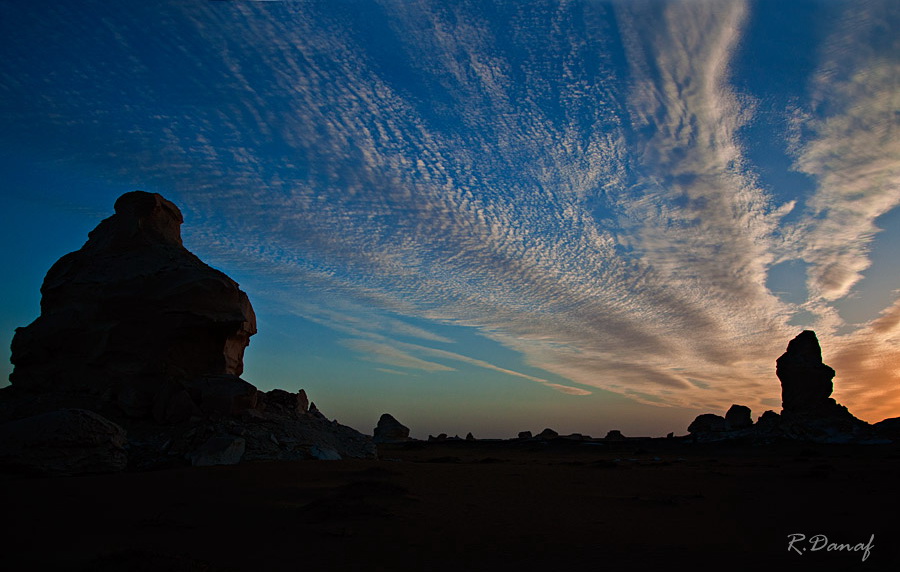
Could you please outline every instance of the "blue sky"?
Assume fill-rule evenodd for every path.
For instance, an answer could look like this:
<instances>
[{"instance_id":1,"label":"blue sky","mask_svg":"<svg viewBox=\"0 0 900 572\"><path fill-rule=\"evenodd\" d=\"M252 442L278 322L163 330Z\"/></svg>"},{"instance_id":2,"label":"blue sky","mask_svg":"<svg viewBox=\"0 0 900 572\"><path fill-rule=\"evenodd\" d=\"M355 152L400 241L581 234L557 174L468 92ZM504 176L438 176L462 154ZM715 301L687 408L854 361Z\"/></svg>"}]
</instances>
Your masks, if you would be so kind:
<instances>
[{"instance_id":1,"label":"blue sky","mask_svg":"<svg viewBox=\"0 0 900 572\"><path fill-rule=\"evenodd\" d=\"M0 289L0 340L6 348L14 330L38 316L40 280L55 258L78 248L121 193L136 189L159 192L183 209L185 246L241 283L256 308L260 331L246 352L245 378L263 389L304 387L325 413L367 432L387 410L423 437L440 432L502 437L550 426L562 432L648 434L682 433L694 415L746 403L756 414L781 407L774 361L800 329L816 330L827 362L837 370L835 397L869 422L900 415L900 210L900 39L900 7L892 1L654 1L492 2L428 1L0 2L0 221L2 266L10 270Z\"/></svg>"}]
</instances>

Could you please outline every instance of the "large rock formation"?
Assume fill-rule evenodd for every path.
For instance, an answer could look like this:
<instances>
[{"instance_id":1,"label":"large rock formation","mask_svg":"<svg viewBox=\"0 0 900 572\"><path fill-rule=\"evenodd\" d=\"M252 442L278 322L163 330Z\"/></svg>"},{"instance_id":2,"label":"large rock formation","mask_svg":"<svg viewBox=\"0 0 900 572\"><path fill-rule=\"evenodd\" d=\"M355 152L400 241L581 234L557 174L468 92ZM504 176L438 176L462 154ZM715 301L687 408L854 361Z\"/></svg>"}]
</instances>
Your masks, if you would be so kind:
<instances>
[{"instance_id":1,"label":"large rock formation","mask_svg":"<svg viewBox=\"0 0 900 572\"><path fill-rule=\"evenodd\" d=\"M128 432L129 464L137 468L191 461L195 464L229 463L236 460L322 458L369 457L376 455L371 440L352 429L330 421L311 407L304 391L293 393L277 390L263 393L242 378L244 351L256 329L256 317L246 294L225 274L208 266L183 246L179 230L183 219L178 207L158 194L137 191L124 194L115 202L115 213L95 227L82 249L64 256L49 269L42 286L41 314L30 326L17 329L12 344L10 387L0 389L0 423L19 419L36 427L48 421L39 416L54 410L73 408L86 409L102 421L113 420ZM0 456L14 448L8 441Z\"/></svg>"},{"instance_id":2,"label":"large rock formation","mask_svg":"<svg viewBox=\"0 0 900 572\"><path fill-rule=\"evenodd\" d=\"M830 398L833 388L832 380L836 374L835 370L823 363L820 345L814 332L806 329L789 342L786 352L776 360L776 374L782 385L782 406L785 411L800 413L817 412L827 412L835 406L836 402Z\"/></svg>"},{"instance_id":3,"label":"large rock formation","mask_svg":"<svg viewBox=\"0 0 900 572\"><path fill-rule=\"evenodd\" d=\"M807 329L790 341L786 352L776 360L776 372L782 386L782 411L779 429L783 434L800 439L822 442L845 442L874 440L875 436L870 425L852 415L845 406L840 405L831 396L835 371L823 363L819 342L814 332Z\"/></svg>"},{"instance_id":4,"label":"large rock formation","mask_svg":"<svg viewBox=\"0 0 900 572\"><path fill-rule=\"evenodd\" d=\"M12 363L16 366L9 380L14 387L36 392L61 391L111 395L127 415L141 418L169 405L159 401L172 399L186 406L183 391L207 376L240 376L243 370L243 354L251 336L256 333L256 317L246 294L227 275L206 265L183 246L179 229L183 219L178 207L158 194L137 191L124 194L115 202L115 214L98 224L82 248L61 258L48 272L42 285L41 315L29 326L17 329L12 345Z\"/></svg>"}]
</instances>

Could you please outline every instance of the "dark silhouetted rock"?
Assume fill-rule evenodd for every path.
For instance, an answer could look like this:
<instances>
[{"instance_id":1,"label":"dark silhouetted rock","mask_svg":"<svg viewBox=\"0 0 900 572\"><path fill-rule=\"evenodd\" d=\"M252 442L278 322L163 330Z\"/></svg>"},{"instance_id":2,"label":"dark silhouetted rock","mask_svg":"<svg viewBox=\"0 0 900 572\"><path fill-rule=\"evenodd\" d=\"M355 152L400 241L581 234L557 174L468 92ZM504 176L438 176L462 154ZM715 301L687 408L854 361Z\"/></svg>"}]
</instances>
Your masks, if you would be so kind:
<instances>
[{"instance_id":1,"label":"dark silhouetted rock","mask_svg":"<svg viewBox=\"0 0 900 572\"><path fill-rule=\"evenodd\" d=\"M822 443L871 443L879 441L879 434L870 425L856 418L843 406L830 397L833 387L834 370L822 362L821 348L814 332L806 330L791 340L786 352L776 360L776 374L781 382L783 409L780 415L772 411L766 411L753 426L749 408L733 405L724 418L710 414L699 415L688 429L693 437L701 440L746 439L750 442L763 443L786 439Z\"/></svg>"},{"instance_id":2,"label":"dark silhouetted rock","mask_svg":"<svg viewBox=\"0 0 900 572\"><path fill-rule=\"evenodd\" d=\"M0 424L0 466L10 470L34 474L62 476L90 473L118 472L126 467L127 457L124 447L126 443L126 433L122 427L91 411L80 409L63 409Z\"/></svg>"},{"instance_id":3,"label":"dark silhouetted rock","mask_svg":"<svg viewBox=\"0 0 900 572\"><path fill-rule=\"evenodd\" d=\"M12 344L12 386L0 389L0 422L14 421L32 427L38 440L70 431L72 445L45 447L46 463L34 451L35 465L52 465L53 455L60 457L57 472L83 472L94 467L124 467L124 436L94 447L87 426L104 436L103 416L127 429L128 465L136 470L185 464L218 464L249 460L286 460L320 458L374 458L377 450L369 437L325 417L308 399L304 390L294 394L279 389L263 393L242 378L244 351L256 329L256 318L247 296L227 275L206 265L184 247L180 238L181 212L161 195L137 191L123 195L115 202L115 214L99 223L82 248L61 258L48 272L42 285L41 315L29 326L17 329ZM48 419L38 414L73 408L91 410L80 415L55 413Z\"/></svg>"},{"instance_id":4,"label":"dark silhouetted rock","mask_svg":"<svg viewBox=\"0 0 900 572\"><path fill-rule=\"evenodd\" d=\"M518 439L531 439L532 437L532 432L530 431L523 431L518 433Z\"/></svg>"},{"instance_id":5,"label":"dark silhouetted rock","mask_svg":"<svg viewBox=\"0 0 900 572\"><path fill-rule=\"evenodd\" d=\"M390 414L382 414L374 431L374 437L373 439L375 443L389 443L404 442L409 440L410 429L402 424Z\"/></svg>"},{"instance_id":6,"label":"dark silhouetted rock","mask_svg":"<svg viewBox=\"0 0 900 572\"><path fill-rule=\"evenodd\" d=\"M126 415L149 418L155 408L162 419L181 418L190 407L181 394L169 408L168 400L189 384L208 375L228 375L236 379L243 372L243 354L251 336L256 333L256 318L248 298L235 281L204 263L183 246L179 232L183 219L178 207L158 194L137 191L124 194L115 202L115 214L99 223L81 249L65 256L52 266L42 283L41 315L29 326L17 329L13 340L11 360L15 366L9 381L16 387L36 392L59 391L105 394L116 400ZM159 405L159 393L167 393L165 405Z\"/></svg>"},{"instance_id":7,"label":"dark silhouetted rock","mask_svg":"<svg viewBox=\"0 0 900 572\"><path fill-rule=\"evenodd\" d=\"M309 459L360 458L374 458L377 452L372 439L351 428L320 415L310 415L300 407L299 394L279 390L258 393L259 407L247 410L240 416L212 416L192 419L190 423L171 426L137 424L134 431L129 432L130 466L136 469L147 469L178 465L186 460L196 465L254 461L288 461ZM240 442L238 438L243 442L242 455Z\"/></svg>"},{"instance_id":8,"label":"dark silhouetted rock","mask_svg":"<svg viewBox=\"0 0 900 572\"><path fill-rule=\"evenodd\" d=\"M820 412L828 409L836 403L830 397L833 390L832 380L836 371L823 363L819 342L813 331L805 330L789 342L786 352L776 360L776 373L782 385L782 406L785 411L801 413L806 412Z\"/></svg>"},{"instance_id":9,"label":"dark silhouetted rock","mask_svg":"<svg viewBox=\"0 0 900 572\"><path fill-rule=\"evenodd\" d=\"M604 439L608 441L625 441L626 437L618 430L609 430Z\"/></svg>"},{"instance_id":10,"label":"dark silhouetted rock","mask_svg":"<svg viewBox=\"0 0 900 572\"><path fill-rule=\"evenodd\" d=\"M474 436L471 432L468 432L465 438L466 441L476 441L476 440Z\"/></svg>"},{"instance_id":11,"label":"dark silhouetted rock","mask_svg":"<svg viewBox=\"0 0 900 572\"><path fill-rule=\"evenodd\" d=\"M327 420L327 418L318 408L314 402L310 402L308 410L309 415L323 420Z\"/></svg>"},{"instance_id":12,"label":"dark silhouetted rock","mask_svg":"<svg viewBox=\"0 0 900 572\"><path fill-rule=\"evenodd\" d=\"M560 435L554 430L549 428L545 428L544 430L539 433L536 437L537 439L546 440L550 440L555 438Z\"/></svg>"},{"instance_id":13,"label":"dark silhouetted rock","mask_svg":"<svg viewBox=\"0 0 900 572\"><path fill-rule=\"evenodd\" d=\"M725 418L729 429L743 429L752 426L753 422L750 408L742 405L733 404L726 413Z\"/></svg>"},{"instance_id":14,"label":"dark silhouetted rock","mask_svg":"<svg viewBox=\"0 0 900 572\"><path fill-rule=\"evenodd\" d=\"M297 395L297 411L300 413L304 413L308 412L310 406L310 402L304 389L300 389Z\"/></svg>"},{"instance_id":15,"label":"dark silhouetted rock","mask_svg":"<svg viewBox=\"0 0 900 572\"><path fill-rule=\"evenodd\" d=\"M302 389L297 393L292 393L279 389L275 389L268 392L259 394L257 408L267 411L274 412L278 412L289 415L294 414L306 414L309 409L309 403L306 392Z\"/></svg>"},{"instance_id":16,"label":"dark silhouetted rock","mask_svg":"<svg viewBox=\"0 0 900 572\"><path fill-rule=\"evenodd\" d=\"M814 332L806 330L791 340L786 351L777 361L776 373L782 385L782 412L778 427L780 434L793 439L829 443L865 442L874 439L875 435L869 424L855 417L843 406L830 397L833 387L834 370L823 363L819 342Z\"/></svg>"},{"instance_id":17,"label":"dark silhouetted rock","mask_svg":"<svg viewBox=\"0 0 900 572\"><path fill-rule=\"evenodd\" d=\"M769 428L776 427L780 422L781 416L777 413L771 410L766 410L757 420L756 426L759 428Z\"/></svg>"},{"instance_id":18,"label":"dark silhouetted rock","mask_svg":"<svg viewBox=\"0 0 900 572\"><path fill-rule=\"evenodd\" d=\"M725 418L719 415L711 414L701 414L689 425L688 430L691 434L716 433L727 431L729 429L728 424Z\"/></svg>"},{"instance_id":19,"label":"dark silhouetted rock","mask_svg":"<svg viewBox=\"0 0 900 572\"><path fill-rule=\"evenodd\" d=\"M436 437L429 434L428 441L445 441L449 438L448 437L446 433L442 433L437 436Z\"/></svg>"}]
</instances>

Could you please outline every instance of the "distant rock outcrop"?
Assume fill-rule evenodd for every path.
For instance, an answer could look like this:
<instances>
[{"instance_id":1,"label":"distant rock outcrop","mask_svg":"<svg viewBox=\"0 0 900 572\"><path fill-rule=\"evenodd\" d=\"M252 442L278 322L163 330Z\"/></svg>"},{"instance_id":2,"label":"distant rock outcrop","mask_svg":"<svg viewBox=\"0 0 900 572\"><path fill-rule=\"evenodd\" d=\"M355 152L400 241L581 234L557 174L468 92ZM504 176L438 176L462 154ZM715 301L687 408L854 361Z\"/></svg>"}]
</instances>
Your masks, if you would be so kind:
<instances>
[{"instance_id":1,"label":"distant rock outcrop","mask_svg":"<svg viewBox=\"0 0 900 572\"><path fill-rule=\"evenodd\" d=\"M409 441L409 437L410 429L402 424L398 420L388 413L383 413L380 418L377 425L374 430L374 443L395 443Z\"/></svg>"},{"instance_id":2,"label":"distant rock outcrop","mask_svg":"<svg viewBox=\"0 0 900 572\"><path fill-rule=\"evenodd\" d=\"M749 408L733 404L724 418L714 414L704 414L697 417L689 428L692 438L702 440L716 440L745 438L755 442L788 439L825 443L876 442L881 435L868 424L854 417L847 409L832 398L834 370L823 363L820 345L814 332L806 330L789 342L786 352L776 360L776 374L781 383L783 408L780 415L772 411L766 411L754 426Z\"/></svg>"},{"instance_id":3,"label":"distant rock outcrop","mask_svg":"<svg viewBox=\"0 0 900 572\"><path fill-rule=\"evenodd\" d=\"M95 227L82 249L64 256L49 269L42 286L41 314L30 326L18 328L12 342L10 386L0 390L0 422L28 423L51 432L52 422L74 428L115 426L127 431L128 464L139 469L180 463L225 464L241 460L355 457L375 457L371 439L322 415L309 402L305 392L291 393L278 389L263 393L242 378L244 351L256 329L256 317L247 295L225 274L208 266L183 246L179 229L183 219L178 207L158 194L137 191L124 194L115 202L115 213ZM0 458L15 453L18 440L0 440ZM67 446L73 463L78 466L77 447ZM46 471L58 473L54 460L45 461ZM117 461L102 464L111 470L125 466ZM71 408L87 410L76 416Z\"/></svg>"},{"instance_id":4,"label":"distant rock outcrop","mask_svg":"<svg viewBox=\"0 0 900 572\"><path fill-rule=\"evenodd\" d=\"M536 435L536 438L542 440L549 440L557 438L560 435L556 431L550 428L546 428Z\"/></svg>"},{"instance_id":5,"label":"distant rock outcrop","mask_svg":"<svg viewBox=\"0 0 900 572\"><path fill-rule=\"evenodd\" d=\"M622 434L620 430L609 430L604 438L607 441L625 441L626 437Z\"/></svg>"}]
</instances>

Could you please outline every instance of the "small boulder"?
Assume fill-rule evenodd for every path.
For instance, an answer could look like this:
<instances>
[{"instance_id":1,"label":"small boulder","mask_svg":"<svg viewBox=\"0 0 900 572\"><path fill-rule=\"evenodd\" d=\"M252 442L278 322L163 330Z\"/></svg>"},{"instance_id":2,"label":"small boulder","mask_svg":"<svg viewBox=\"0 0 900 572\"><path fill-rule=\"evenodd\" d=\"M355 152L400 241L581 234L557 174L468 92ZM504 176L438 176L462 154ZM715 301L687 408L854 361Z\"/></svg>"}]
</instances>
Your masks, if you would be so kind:
<instances>
[{"instance_id":1,"label":"small boulder","mask_svg":"<svg viewBox=\"0 0 900 572\"><path fill-rule=\"evenodd\" d=\"M725 419L728 425L731 430L743 429L752 426L753 422L751 414L751 409L742 405L733 404L729 409L725 416Z\"/></svg>"},{"instance_id":2,"label":"small boulder","mask_svg":"<svg viewBox=\"0 0 900 572\"><path fill-rule=\"evenodd\" d=\"M728 431L729 427L725 418L721 416L713 414L701 414L695 418L688 428L688 430L691 434L704 433L715 433Z\"/></svg>"},{"instance_id":3,"label":"small boulder","mask_svg":"<svg viewBox=\"0 0 900 572\"><path fill-rule=\"evenodd\" d=\"M471 432L468 432L465 438L466 441L476 441L476 440L474 436Z\"/></svg>"},{"instance_id":4,"label":"small boulder","mask_svg":"<svg viewBox=\"0 0 900 572\"><path fill-rule=\"evenodd\" d=\"M777 413L771 410L767 410L758 418L755 427L758 432L770 432L777 429L781 421L781 416Z\"/></svg>"},{"instance_id":5,"label":"small boulder","mask_svg":"<svg viewBox=\"0 0 900 572\"><path fill-rule=\"evenodd\" d=\"M609 430L604 439L607 441L625 441L626 437L618 430Z\"/></svg>"},{"instance_id":6,"label":"small boulder","mask_svg":"<svg viewBox=\"0 0 900 572\"><path fill-rule=\"evenodd\" d=\"M402 424L398 420L388 413L381 414L381 416L373 433L373 441L376 443L393 443L409 441L409 437L410 429Z\"/></svg>"},{"instance_id":7,"label":"small boulder","mask_svg":"<svg viewBox=\"0 0 900 572\"><path fill-rule=\"evenodd\" d=\"M536 438L544 440L549 440L554 439L559 436L558 432L549 428L545 428L542 432L537 435Z\"/></svg>"},{"instance_id":8,"label":"small boulder","mask_svg":"<svg viewBox=\"0 0 900 572\"><path fill-rule=\"evenodd\" d=\"M518 433L518 439L522 439L523 440L527 439L531 439L533 436L531 431L523 431Z\"/></svg>"}]
</instances>

